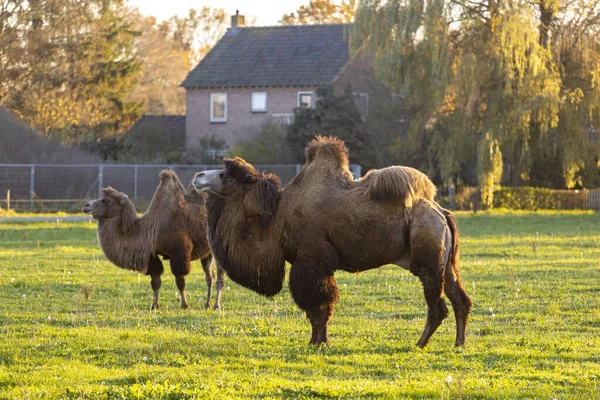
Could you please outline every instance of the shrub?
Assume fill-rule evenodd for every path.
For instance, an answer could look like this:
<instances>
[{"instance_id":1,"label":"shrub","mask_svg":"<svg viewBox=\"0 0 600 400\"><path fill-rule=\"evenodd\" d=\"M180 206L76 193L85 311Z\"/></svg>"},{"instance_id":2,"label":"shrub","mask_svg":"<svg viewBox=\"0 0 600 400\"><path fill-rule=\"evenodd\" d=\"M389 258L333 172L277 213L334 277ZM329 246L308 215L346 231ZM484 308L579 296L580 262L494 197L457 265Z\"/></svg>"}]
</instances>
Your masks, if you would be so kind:
<instances>
[{"instance_id":1,"label":"shrub","mask_svg":"<svg viewBox=\"0 0 600 400\"><path fill-rule=\"evenodd\" d=\"M588 197L588 192L584 190L558 190L542 188L528 187L503 187L494 192L494 208L502 208L518 210L528 210L551 209L562 210L583 209L587 209Z\"/></svg>"},{"instance_id":2,"label":"shrub","mask_svg":"<svg viewBox=\"0 0 600 400\"><path fill-rule=\"evenodd\" d=\"M291 153L291 149L286 140L286 127L271 122L267 122L261 126L258 130L254 129L248 131L244 140L238 142L232 146L228 153L230 157L239 156L255 164L289 164L295 161Z\"/></svg>"}]
</instances>

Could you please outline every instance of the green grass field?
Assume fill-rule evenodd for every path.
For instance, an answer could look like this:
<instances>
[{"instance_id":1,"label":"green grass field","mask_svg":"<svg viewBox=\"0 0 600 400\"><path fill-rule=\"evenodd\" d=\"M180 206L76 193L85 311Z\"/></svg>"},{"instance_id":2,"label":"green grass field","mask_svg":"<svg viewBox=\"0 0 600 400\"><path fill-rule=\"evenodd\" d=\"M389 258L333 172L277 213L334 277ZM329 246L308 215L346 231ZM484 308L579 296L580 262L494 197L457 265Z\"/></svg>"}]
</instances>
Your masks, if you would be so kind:
<instances>
[{"instance_id":1,"label":"green grass field","mask_svg":"<svg viewBox=\"0 0 600 400\"><path fill-rule=\"evenodd\" d=\"M227 280L223 311L203 311L204 278L198 261L187 281L191 310L181 311L173 276L167 271L163 280L161 311L150 312L152 296L148 277L118 269L105 260L96 242L96 225L92 222L0 223L0 398L170 398L528 398L533 399L600 398L600 214L584 212L550 213L458 214L462 238L461 272L474 303L465 348L453 348L455 323L451 312L424 351L415 347L424 324L426 309L419 281L407 271L390 266L360 274L337 273L341 296L330 329L330 347L318 349L308 345L310 325L294 304L287 289L273 299L265 299Z\"/></svg>"}]
</instances>

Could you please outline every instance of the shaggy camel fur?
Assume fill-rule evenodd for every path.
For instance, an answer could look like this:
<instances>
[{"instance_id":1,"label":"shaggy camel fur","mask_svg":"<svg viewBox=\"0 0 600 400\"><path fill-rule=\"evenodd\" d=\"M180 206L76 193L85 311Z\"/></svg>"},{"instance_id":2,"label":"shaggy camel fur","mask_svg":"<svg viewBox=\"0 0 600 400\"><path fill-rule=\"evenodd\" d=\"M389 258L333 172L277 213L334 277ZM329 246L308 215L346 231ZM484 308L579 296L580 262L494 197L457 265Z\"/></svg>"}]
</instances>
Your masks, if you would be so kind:
<instances>
[{"instance_id":1,"label":"shaggy camel fur","mask_svg":"<svg viewBox=\"0 0 600 400\"><path fill-rule=\"evenodd\" d=\"M298 175L282 191L277 177L258 173L250 164L239 158L225 160L225 169L197 173L194 182L196 189L210 193L207 200L209 241L216 259L232 280L263 295L272 296L281 290L285 273L285 260L291 263L289 285L294 301L306 314L312 326L311 344L328 343L327 325L332 316L339 294L334 275L335 270L354 272L368 270L392 263L407 269L421 279L428 308L426 326L417 345L423 348L449 312L442 294L447 295L452 304L456 320L456 346L464 345L466 325L472 303L461 282L458 270L459 243L458 230L454 216L434 202L435 187L425 175L414 169L396 166L370 172L362 179L354 180L348 168L348 152L343 142L335 138L318 137L308 145L305 154L305 163Z\"/></svg>"},{"instance_id":2,"label":"shaggy camel fur","mask_svg":"<svg viewBox=\"0 0 600 400\"><path fill-rule=\"evenodd\" d=\"M160 173L160 183L147 210L142 217L138 217L134 205L125 194L117 191L110 187L103 189L103 197L85 204L83 211L92 215L98 222L98 241L105 255L112 263L121 268L140 272L151 276L151 286L154 292L153 309L159 309L159 292L161 285L161 278L164 268L159 256L170 260L171 270L176 278L176 283L181 295L181 307L185 309L189 308L185 290L186 285L185 276L189 273L192 260L201 259L208 290L205 308L209 308L212 293L213 273L211 266L212 258L206 234L206 218L205 195L199 193L192 187L186 192L177 175L171 171L165 170ZM219 309L222 289L224 285L224 271L217 266L217 291L215 309Z\"/></svg>"}]
</instances>

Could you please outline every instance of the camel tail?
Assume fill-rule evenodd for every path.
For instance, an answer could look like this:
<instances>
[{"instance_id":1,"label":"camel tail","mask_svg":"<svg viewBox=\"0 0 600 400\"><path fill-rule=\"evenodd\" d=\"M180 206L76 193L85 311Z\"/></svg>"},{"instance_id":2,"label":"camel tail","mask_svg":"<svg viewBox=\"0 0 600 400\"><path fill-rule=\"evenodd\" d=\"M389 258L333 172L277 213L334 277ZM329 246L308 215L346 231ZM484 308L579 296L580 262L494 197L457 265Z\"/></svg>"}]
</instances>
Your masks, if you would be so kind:
<instances>
[{"instance_id":1,"label":"camel tail","mask_svg":"<svg viewBox=\"0 0 600 400\"><path fill-rule=\"evenodd\" d=\"M464 289L462 281L460 277L459 268L460 244L460 236L456 220L453 214L449 210L443 209L442 210L444 214L452 236L452 248L449 262L456 277L459 289L459 294L464 304L470 309L472 306L472 301Z\"/></svg>"}]
</instances>

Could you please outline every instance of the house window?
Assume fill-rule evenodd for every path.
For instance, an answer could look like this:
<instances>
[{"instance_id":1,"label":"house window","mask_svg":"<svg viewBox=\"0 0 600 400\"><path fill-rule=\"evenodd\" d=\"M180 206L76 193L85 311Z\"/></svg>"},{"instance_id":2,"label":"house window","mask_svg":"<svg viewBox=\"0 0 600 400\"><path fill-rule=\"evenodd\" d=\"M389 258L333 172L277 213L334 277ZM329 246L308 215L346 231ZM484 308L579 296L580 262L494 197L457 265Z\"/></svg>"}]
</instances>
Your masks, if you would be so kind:
<instances>
[{"instance_id":1,"label":"house window","mask_svg":"<svg viewBox=\"0 0 600 400\"><path fill-rule=\"evenodd\" d=\"M267 92L252 92L251 95L251 111L254 112L266 112L267 110Z\"/></svg>"},{"instance_id":2,"label":"house window","mask_svg":"<svg viewBox=\"0 0 600 400\"><path fill-rule=\"evenodd\" d=\"M280 113L278 114L272 114L272 120L275 124L280 125L291 125L294 121L294 114L292 113Z\"/></svg>"},{"instance_id":3,"label":"house window","mask_svg":"<svg viewBox=\"0 0 600 400\"><path fill-rule=\"evenodd\" d=\"M227 122L227 93L211 93L210 98L210 122Z\"/></svg>"},{"instance_id":4,"label":"house window","mask_svg":"<svg viewBox=\"0 0 600 400\"><path fill-rule=\"evenodd\" d=\"M298 92L297 97L297 107L300 108L312 108L313 106L313 94L312 90L307 92Z\"/></svg>"},{"instance_id":5,"label":"house window","mask_svg":"<svg viewBox=\"0 0 600 400\"><path fill-rule=\"evenodd\" d=\"M354 102L361 117L362 121L366 121L368 116L369 97L368 93L361 93L353 92L353 96Z\"/></svg>"}]
</instances>

